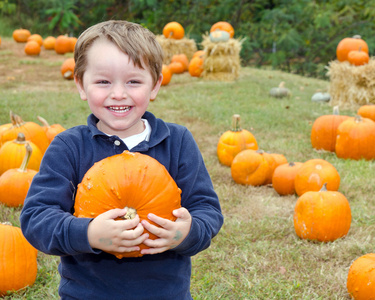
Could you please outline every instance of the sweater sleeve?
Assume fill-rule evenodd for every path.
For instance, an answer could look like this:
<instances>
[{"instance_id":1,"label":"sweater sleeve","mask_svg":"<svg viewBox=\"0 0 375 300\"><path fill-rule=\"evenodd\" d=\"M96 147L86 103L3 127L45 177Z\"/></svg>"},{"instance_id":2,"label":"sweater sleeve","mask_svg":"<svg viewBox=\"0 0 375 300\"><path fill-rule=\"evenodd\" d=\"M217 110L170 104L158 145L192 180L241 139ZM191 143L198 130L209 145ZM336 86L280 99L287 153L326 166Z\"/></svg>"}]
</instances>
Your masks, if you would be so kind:
<instances>
[{"instance_id":1,"label":"sweater sleeve","mask_svg":"<svg viewBox=\"0 0 375 300\"><path fill-rule=\"evenodd\" d=\"M181 200L181 204L188 210L192 217L192 223L190 231L188 235L182 243L173 250L184 256L192 256L209 247L213 237L216 236L223 224L223 217L218 197L214 190L212 182L198 147L190 131L186 130L182 139L179 157L178 175L176 179L177 185L182 189Z\"/></svg>"},{"instance_id":2,"label":"sweater sleeve","mask_svg":"<svg viewBox=\"0 0 375 300\"><path fill-rule=\"evenodd\" d=\"M85 218L77 218L73 216L74 199L78 178L76 173L78 163L74 157L74 148L68 145L62 140L56 137L51 144L44 155L39 172L35 175L29 190L20 216L21 228L24 235L29 242L36 248L45 253L55 255L73 255L81 253L96 253L89 245L87 234L88 225L91 219Z\"/></svg>"}]
</instances>

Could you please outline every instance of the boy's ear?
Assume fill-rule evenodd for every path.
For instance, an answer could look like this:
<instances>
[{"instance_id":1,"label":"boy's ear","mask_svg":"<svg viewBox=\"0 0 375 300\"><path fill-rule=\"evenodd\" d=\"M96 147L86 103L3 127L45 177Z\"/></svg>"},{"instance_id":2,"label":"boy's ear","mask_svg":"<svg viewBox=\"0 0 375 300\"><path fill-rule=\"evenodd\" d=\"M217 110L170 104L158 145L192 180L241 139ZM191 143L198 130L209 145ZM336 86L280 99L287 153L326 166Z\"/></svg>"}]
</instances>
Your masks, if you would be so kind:
<instances>
[{"instance_id":1,"label":"boy's ear","mask_svg":"<svg viewBox=\"0 0 375 300\"><path fill-rule=\"evenodd\" d=\"M154 87L151 92L151 96L150 99L153 100L155 99L161 86L161 84L163 77L161 73Z\"/></svg>"},{"instance_id":2,"label":"boy's ear","mask_svg":"<svg viewBox=\"0 0 375 300\"><path fill-rule=\"evenodd\" d=\"M74 75L74 80L77 88L80 95L80 98L84 101L88 100L87 99L87 97L82 85L81 81L75 76Z\"/></svg>"}]
</instances>

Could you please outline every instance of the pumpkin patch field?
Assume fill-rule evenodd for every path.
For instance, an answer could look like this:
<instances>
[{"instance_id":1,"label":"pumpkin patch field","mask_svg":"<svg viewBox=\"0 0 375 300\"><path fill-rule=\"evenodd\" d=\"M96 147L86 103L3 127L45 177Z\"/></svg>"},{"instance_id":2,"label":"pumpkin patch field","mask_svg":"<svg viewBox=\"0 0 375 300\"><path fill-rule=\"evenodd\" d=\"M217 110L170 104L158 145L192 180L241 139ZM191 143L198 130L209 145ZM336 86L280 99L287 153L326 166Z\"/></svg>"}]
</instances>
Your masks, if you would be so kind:
<instances>
[{"instance_id":1,"label":"pumpkin patch field","mask_svg":"<svg viewBox=\"0 0 375 300\"><path fill-rule=\"evenodd\" d=\"M156 99L149 104L149 110L166 121L182 124L190 130L198 143L220 201L225 219L223 227L208 249L193 257L191 288L193 298L197 300L228 299L350 299L347 284L349 270L353 262L361 256L375 252L375 159L362 159L340 158L334 152L312 148L311 131L316 118L332 114L333 107L327 102L315 102L310 99L317 90L326 91L330 84L329 80L319 80L273 70L241 67L238 79L231 81L214 81L192 76L187 72L173 75L169 83L162 87ZM61 72L61 66L65 60L72 57L72 53L58 54L42 47L39 55L25 55L24 44L17 43L11 38L2 38L0 48L0 125L11 123L10 112L21 117L24 122L34 122L43 126L38 116L52 124L58 124L67 129L73 126L84 124L90 111L86 103L80 99L73 80L65 79ZM241 121L236 123L237 131L241 129L249 131L256 142L252 141L253 149L242 148L240 153L246 151L267 165L265 154L281 154L290 163L318 162L312 176L335 181L334 190L326 191L320 190L308 191L301 196L294 192L293 187L281 195L274 188L270 177L256 185L237 183L232 176L231 163L223 164L218 159L217 148L220 137L232 128L233 115L239 115ZM57 269L59 258L46 255L38 251L36 280L32 285L6 295L3 299L58 299L59 276ZM302 221L300 214L314 223L313 229L338 233L334 238L314 238L315 234L296 233L295 224ZM0 203L0 223L9 222L19 228L19 215L23 205L12 207ZM288 89L288 97L272 97L269 90L279 86L282 81ZM354 118L359 107L340 107L340 114ZM328 198L330 218L325 218L324 205L318 201ZM282 187L286 187L287 178L278 172ZM369 270L359 263L355 268L356 272ZM297 201L303 196L299 201L298 212L295 211ZM246 163L240 163L237 167L242 168ZM7 259L1 252L0 259ZM372 261L370 255L366 261Z\"/></svg>"}]
</instances>

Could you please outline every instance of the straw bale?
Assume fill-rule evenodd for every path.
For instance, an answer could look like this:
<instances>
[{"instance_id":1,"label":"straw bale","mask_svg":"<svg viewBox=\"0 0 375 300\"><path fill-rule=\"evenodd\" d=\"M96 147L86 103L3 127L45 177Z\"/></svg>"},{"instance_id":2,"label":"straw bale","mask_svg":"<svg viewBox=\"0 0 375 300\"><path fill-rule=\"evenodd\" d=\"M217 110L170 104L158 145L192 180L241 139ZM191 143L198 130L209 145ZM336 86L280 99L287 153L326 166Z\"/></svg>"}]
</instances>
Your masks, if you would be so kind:
<instances>
[{"instance_id":1,"label":"straw bale","mask_svg":"<svg viewBox=\"0 0 375 300\"><path fill-rule=\"evenodd\" d=\"M240 69L240 53L242 45L243 40L234 39L232 38L225 42L221 42L215 43L211 42L208 35L204 35L201 43L205 52L204 64L203 67L204 69L201 75L202 78L213 80L232 81L238 78Z\"/></svg>"},{"instance_id":2,"label":"straw bale","mask_svg":"<svg viewBox=\"0 0 375 300\"><path fill-rule=\"evenodd\" d=\"M189 60L190 61L194 54L197 50L197 46L195 41L193 39L189 39L185 37L181 39L178 40L174 39L168 39L163 36L165 35L158 35L157 34L156 39L162 47L164 55L164 59L163 63L165 64L169 64L170 63L173 56L173 55L178 54L185 54Z\"/></svg>"},{"instance_id":3,"label":"straw bale","mask_svg":"<svg viewBox=\"0 0 375 300\"><path fill-rule=\"evenodd\" d=\"M329 94L331 95L330 105L334 106L338 105L345 108L356 108L359 106L371 103L375 104L375 58L371 57L368 64L360 66L355 66L346 61L341 63L337 60L330 62L327 68L328 70L327 74L330 78Z\"/></svg>"}]
</instances>

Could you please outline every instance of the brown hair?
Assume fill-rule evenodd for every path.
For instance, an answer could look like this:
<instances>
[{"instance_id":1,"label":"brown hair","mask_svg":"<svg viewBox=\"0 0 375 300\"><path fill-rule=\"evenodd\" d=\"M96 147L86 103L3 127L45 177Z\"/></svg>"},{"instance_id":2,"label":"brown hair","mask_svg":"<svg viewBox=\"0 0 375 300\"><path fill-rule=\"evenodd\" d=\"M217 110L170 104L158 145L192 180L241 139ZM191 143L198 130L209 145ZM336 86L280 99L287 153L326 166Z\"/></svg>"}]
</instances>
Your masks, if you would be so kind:
<instances>
[{"instance_id":1,"label":"brown hair","mask_svg":"<svg viewBox=\"0 0 375 300\"><path fill-rule=\"evenodd\" d=\"M105 38L117 45L124 53L126 53L136 66L143 69L148 68L152 76L155 85L161 73L163 61L163 52L161 46L156 40L155 36L152 32L138 24L126 21L116 20L111 20L109 21L101 22L86 29L79 37L75 46L74 54L75 64L74 74L78 80L78 81L82 83L84 73L87 67L87 53L94 41L100 38Z\"/></svg>"}]
</instances>

